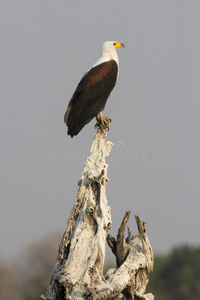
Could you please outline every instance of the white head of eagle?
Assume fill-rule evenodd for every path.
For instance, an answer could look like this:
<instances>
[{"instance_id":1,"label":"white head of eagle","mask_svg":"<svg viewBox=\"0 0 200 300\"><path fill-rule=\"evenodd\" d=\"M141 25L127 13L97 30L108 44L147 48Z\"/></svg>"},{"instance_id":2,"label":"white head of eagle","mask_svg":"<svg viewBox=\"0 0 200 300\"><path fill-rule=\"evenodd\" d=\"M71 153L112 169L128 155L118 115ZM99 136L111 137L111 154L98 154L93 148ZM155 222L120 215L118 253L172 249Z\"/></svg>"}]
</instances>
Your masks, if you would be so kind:
<instances>
[{"instance_id":1,"label":"white head of eagle","mask_svg":"<svg viewBox=\"0 0 200 300\"><path fill-rule=\"evenodd\" d=\"M119 63L118 56L116 50L120 47L125 47L123 43L121 43L114 41L107 41L103 43L101 51L101 56L97 62L87 71L79 83L68 105L67 110L64 117L65 122L68 127L68 134L72 137L78 134L83 127L87 124L96 116L99 122L103 121L102 112L105 106L107 100L110 94L116 83L118 76L119 67Z\"/></svg>"}]
</instances>

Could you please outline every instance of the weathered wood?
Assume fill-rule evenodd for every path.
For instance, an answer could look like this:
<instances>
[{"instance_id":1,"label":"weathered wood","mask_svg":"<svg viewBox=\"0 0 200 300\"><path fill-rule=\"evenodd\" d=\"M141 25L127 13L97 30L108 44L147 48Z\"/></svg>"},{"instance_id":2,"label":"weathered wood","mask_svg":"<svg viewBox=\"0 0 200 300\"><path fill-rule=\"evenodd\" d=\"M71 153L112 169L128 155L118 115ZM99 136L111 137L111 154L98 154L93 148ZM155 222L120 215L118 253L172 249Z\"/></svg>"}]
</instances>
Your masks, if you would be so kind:
<instances>
[{"instance_id":1,"label":"weathered wood","mask_svg":"<svg viewBox=\"0 0 200 300\"><path fill-rule=\"evenodd\" d=\"M126 239L124 235L125 229L131 212L126 212L118 232L117 239L106 235L111 227L111 215L106 196L106 186L108 182L107 173L108 166L105 159L109 154L114 144L106 140L107 130L100 128L98 131L92 143L89 156L86 161L84 168L78 183L79 187L77 202L71 210L67 228L60 243L57 260L51 280L45 295L40 296L42 300L87 299L122 299L122 294L128 299L154 299L152 294L144 294L148 280L148 276L153 267L153 256L152 249L145 231L146 223L142 223L136 214L135 217L138 227L139 232L135 237L131 237L130 230ZM106 236L108 243L116 257L117 264L117 268L108 270L105 276L103 274L103 269L105 257Z\"/></svg>"},{"instance_id":2,"label":"weathered wood","mask_svg":"<svg viewBox=\"0 0 200 300\"><path fill-rule=\"evenodd\" d=\"M108 243L116 257L117 265L118 269L116 269L121 277L120 282L125 284L128 277L128 281L125 287L121 292L128 299L154 299L153 294L144 294L148 283L148 277L149 273L153 270L153 252L150 243L146 234L146 222L141 223L139 218L136 214L135 217L139 232L135 237L131 235L130 229L128 232L128 236L125 240L124 233L130 215L130 211L126 212L118 232L117 239L116 241L112 236L108 235L107 239Z\"/></svg>"}]
</instances>

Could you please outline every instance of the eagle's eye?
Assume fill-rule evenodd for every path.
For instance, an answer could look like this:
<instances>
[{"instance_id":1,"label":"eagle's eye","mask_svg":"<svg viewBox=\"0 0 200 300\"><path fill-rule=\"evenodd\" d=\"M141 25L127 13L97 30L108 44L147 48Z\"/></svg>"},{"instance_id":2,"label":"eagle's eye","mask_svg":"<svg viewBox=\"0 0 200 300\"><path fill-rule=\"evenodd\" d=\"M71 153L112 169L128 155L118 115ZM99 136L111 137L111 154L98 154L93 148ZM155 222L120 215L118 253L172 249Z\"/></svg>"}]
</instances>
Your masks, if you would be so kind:
<instances>
[{"instance_id":1,"label":"eagle's eye","mask_svg":"<svg viewBox=\"0 0 200 300\"><path fill-rule=\"evenodd\" d=\"M117 43L113 43L114 47L116 44Z\"/></svg>"}]
</instances>

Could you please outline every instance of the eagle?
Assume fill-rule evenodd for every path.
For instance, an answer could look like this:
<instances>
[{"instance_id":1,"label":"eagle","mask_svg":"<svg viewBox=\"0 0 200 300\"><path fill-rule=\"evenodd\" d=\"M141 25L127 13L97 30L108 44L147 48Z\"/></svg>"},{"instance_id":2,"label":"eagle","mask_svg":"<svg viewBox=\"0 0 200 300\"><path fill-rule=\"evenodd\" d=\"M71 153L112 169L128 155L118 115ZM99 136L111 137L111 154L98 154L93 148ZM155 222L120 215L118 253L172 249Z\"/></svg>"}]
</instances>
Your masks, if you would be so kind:
<instances>
[{"instance_id":1,"label":"eagle","mask_svg":"<svg viewBox=\"0 0 200 300\"><path fill-rule=\"evenodd\" d=\"M109 127L110 121L107 117L103 117L102 111L104 110L107 100L117 81L119 70L119 61L116 49L120 47L125 47L123 43L118 42L114 41L105 41L102 46L101 51L101 56L98 60L84 75L80 81L74 93L69 102L66 112L64 116L64 121L68 128L68 134L72 137L77 135L81 131L83 127L87 124L96 116L97 122L96 126L102 126L106 128Z\"/></svg>"}]
</instances>

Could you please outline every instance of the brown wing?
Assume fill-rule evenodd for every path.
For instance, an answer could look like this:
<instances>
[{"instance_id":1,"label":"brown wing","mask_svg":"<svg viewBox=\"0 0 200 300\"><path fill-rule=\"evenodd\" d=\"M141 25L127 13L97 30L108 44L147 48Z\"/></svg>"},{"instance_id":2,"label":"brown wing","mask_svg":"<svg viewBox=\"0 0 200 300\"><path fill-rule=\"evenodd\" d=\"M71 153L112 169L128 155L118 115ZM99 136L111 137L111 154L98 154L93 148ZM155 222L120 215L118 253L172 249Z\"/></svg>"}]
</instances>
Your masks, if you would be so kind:
<instances>
[{"instance_id":1,"label":"brown wing","mask_svg":"<svg viewBox=\"0 0 200 300\"><path fill-rule=\"evenodd\" d=\"M96 116L104 107L109 96L117 81L118 67L117 63L113 60L110 60L92 68L88 73L86 73L79 83L69 103L64 119L65 122L68 127L68 134L72 137L78 134L80 130Z\"/></svg>"}]
</instances>

